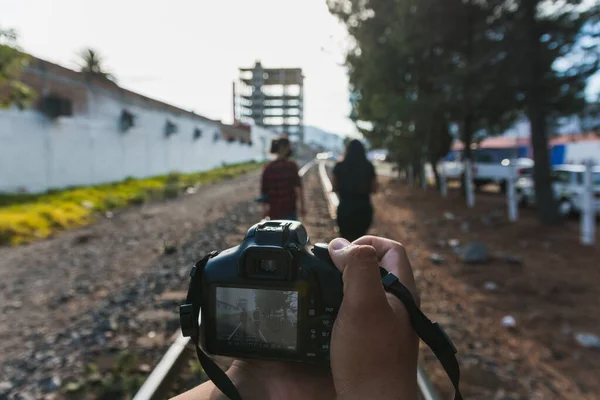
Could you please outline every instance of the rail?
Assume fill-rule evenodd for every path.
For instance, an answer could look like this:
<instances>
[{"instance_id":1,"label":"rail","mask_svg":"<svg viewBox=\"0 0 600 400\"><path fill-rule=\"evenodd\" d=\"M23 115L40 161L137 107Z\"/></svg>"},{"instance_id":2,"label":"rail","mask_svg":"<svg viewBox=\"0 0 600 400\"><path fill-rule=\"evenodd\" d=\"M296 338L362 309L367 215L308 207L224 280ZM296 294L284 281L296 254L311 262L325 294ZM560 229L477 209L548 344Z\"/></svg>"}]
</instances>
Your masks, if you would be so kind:
<instances>
[{"instance_id":1,"label":"rail","mask_svg":"<svg viewBox=\"0 0 600 400\"><path fill-rule=\"evenodd\" d=\"M180 329L172 336L176 338L167 351L145 381L133 398L133 400L153 400L165 397L171 379L176 375L186 356L186 349L189 349L190 338L182 335ZM310 169L316 165L316 161L312 160L299 169L299 174L302 178Z\"/></svg>"}]
</instances>

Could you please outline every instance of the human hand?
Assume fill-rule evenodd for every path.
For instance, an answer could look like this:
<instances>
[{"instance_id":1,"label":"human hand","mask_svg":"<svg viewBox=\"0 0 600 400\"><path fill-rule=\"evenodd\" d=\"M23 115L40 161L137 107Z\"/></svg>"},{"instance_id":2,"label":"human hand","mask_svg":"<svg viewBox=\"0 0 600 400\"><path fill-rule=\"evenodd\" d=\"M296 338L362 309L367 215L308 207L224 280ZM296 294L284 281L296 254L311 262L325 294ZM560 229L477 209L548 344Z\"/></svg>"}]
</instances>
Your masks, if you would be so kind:
<instances>
[{"instance_id":1,"label":"human hand","mask_svg":"<svg viewBox=\"0 0 600 400\"><path fill-rule=\"evenodd\" d=\"M344 296L339 313L334 324L330 349L331 355L331 368L338 399L403 399L416 398L417 390L417 378L418 338L411 325L408 313L401 302L393 295L385 292L380 278L379 265L395 275L411 292L418 305L419 301L412 271L405 249L401 244L387 239L370 236L365 236L351 244L344 239L336 239L329 244L329 251L335 265L343 273Z\"/></svg>"}]
</instances>

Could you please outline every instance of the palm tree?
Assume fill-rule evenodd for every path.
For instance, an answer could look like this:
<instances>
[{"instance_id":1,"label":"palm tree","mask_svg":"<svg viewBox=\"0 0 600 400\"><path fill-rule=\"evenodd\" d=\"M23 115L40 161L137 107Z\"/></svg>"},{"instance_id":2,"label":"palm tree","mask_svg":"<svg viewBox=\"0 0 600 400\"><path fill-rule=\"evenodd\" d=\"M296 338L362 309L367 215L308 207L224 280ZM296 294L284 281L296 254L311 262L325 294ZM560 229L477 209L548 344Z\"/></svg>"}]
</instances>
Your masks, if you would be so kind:
<instances>
[{"instance_id":1,"label":"palm tree","mask_svg":"<svg viewBox=\"0 0 600 400\"><path fill-rule=\"evenodd\" d=\"M106 71L104 64L104 58L98 52L91 48L86 48L81 50L78 54L80 58L79 69L80 67L80 72L93 77L98 77L115 81L116 79L112 73Z\"/></svg>"}]
</instances>

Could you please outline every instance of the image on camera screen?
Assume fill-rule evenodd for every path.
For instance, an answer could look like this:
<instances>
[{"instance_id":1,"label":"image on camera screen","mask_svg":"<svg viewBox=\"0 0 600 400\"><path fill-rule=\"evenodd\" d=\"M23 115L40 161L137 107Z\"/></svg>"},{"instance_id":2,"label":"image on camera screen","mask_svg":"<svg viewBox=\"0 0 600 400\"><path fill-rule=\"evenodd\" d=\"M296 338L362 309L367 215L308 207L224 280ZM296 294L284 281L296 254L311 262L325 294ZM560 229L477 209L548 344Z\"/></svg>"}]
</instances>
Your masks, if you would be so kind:
<instances>
[{"instance_id":1,"label":"image on camera screen","mask_svg":"<svg viewBox=\"0 0 600 400\"><path fill-rule=\"evenodd\" d=\"M225 342L231 346L260 349L295 350L297 343L298 292L293 291L286 291L267 289L234 288L218 287L216 291L216 315L217 337L219 341Z\"/></svg>"}]
</instances>

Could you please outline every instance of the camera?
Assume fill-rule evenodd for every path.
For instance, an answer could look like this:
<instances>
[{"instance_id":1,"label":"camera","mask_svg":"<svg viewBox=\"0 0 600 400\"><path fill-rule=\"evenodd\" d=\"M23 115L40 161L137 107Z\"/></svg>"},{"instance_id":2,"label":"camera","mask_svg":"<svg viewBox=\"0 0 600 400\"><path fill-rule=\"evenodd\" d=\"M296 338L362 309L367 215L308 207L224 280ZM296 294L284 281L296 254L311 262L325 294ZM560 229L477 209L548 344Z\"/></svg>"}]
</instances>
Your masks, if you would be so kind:
<instances>
[{"instance_id":1,"label":"camera","mask_svg":"<svg viewBox=\"0 0 600 400\"><path fill-rule=\"evenodd\" d=\"M311 244L305 227L300 222L279 220L262 222L251 227L240 245L211 255L195 272L202 278L191 281L190 293L198 296L201 306L200 312L199 343L203 350L209 354L233 357L327 364L330 360L329 351L332 327L342 300L343 290L341 274L330 260L326 244ZM180 307L182 331L185 336L192 336L199 322L189 317L193 314L191 303Z\"/></svg>"}]
</instances>

